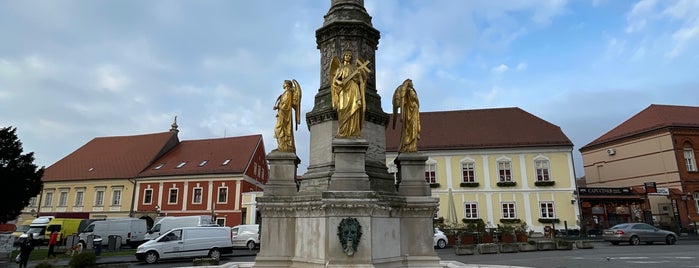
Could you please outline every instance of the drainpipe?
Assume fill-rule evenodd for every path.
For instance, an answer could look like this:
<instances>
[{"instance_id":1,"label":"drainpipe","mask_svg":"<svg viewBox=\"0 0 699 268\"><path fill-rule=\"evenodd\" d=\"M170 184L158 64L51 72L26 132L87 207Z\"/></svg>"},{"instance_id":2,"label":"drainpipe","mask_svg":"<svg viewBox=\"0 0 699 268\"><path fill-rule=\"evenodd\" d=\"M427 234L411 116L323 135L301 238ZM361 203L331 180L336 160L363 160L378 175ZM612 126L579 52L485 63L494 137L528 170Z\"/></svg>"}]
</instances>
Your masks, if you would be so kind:
<instances>
[{"instance_id":1,"label":"drainpipe","mask_svg":"<svg viewBox=\"0 0 699 268\"><path fill-rule=\"evenodd\" d=\"M129 217L133 217L135 213L134 208L136 192L136 183L135 179L131 178L127 180L130 182L131 182L133 187L132 192L131 206L130 208Z\"/></svg>"}]
</instances>

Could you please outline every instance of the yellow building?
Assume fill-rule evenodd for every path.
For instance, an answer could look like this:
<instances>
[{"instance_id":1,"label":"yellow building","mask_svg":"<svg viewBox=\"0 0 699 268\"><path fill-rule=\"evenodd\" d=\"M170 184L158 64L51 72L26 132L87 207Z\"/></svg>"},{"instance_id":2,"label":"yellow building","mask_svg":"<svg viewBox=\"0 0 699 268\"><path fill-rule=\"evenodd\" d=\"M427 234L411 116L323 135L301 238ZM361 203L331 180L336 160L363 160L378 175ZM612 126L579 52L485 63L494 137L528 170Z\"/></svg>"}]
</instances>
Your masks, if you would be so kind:
<instances>
[{"instance_id":1,"label":"yellow building","mask_svg":"<svg viewBox=\"0 0 699 268\"><path fill-rule=\"evenodd\" d=\"M42 192L30 202L30 206L24 209L22 219L30 219L37 216L54 216L64 218L101 218L128 217L133 214L132 200L135 187L135 179L140 172L161 156L179 143L175 125L169 132L130 136L99 137L92 140L72 153L47 168L42 178L44 184Z\"/></svg>"},{"instance_id":2,"label":"yellow building","mask_svg":"<svg viewBox=\"0 0 699 268\"><path fill-rule=\"evenodd\" d=\"M579 211L575 194L575 176L572 153L573 145L559 127L517 108L503 108L438 112L424 112L420 113L422 129L418 146L419 152L427 156L425 176L431 187L433 197L439 198L440 204L435 218L442 217L449 223L460 222L464 219L482 219L490 227L515 220L525 222L532 231L543 233L546 226L562 230L566 224L569 229L579 229L578 217ZM387 129L387 165L391 173L396 171L393 161L396 157L400 138L400 127Z\"/></svg>"}]
</instances>

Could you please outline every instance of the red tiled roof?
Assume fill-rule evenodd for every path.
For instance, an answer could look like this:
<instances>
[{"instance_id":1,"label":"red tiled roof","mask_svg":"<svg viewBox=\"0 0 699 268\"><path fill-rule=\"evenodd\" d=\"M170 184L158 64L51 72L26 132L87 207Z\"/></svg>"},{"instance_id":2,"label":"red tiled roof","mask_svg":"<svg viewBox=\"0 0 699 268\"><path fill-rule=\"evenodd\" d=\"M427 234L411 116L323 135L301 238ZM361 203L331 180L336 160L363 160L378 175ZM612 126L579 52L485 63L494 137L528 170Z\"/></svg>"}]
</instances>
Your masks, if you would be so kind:
<instances>
[{"instance_id":1,"label":"red tiled roof","mask_svg":"<svg viewBox=\"0 0 699 268\"><path fill-rule=\"evenodd\" d=\"M650 106L627 120L613 129L586 145L580 148L580 151L584 151L590 147L636 135L668 127L688 127L695 128L699 127L699 107L663 105L651 104Z\"/></svg>"},{"instance_id":2,"label":"red tiled roof","mask_svg":"<svg viewBox=\"0 0 699 268\"><path fill-rule=\"evenodd\" d=\"M420 112L421 129L420 138L418 145L418 150L454 149L503 148L539 146L573 146L572 143L559 127L529 113L519 108L496 108L492 109L460 110L458 111ZM388 152L396 152L399 144L401 123L397 121L395 129L391 128L393 123L389 121L389 126L386 131L386 146Z\"/></svg>"},{"instance_id":3,"label":"red tiled roof","mask_svg":"<svg viewBox=\"0 0 699 268\"><path fill-rule=\"evenodd\" d=\"M177 175L243 173L251 161L256 150L262 143L262 135L255 135L215 139L193 140L180 142L177 146L147 167L138 177L169 176ZM179 168L176 167L184 162L183 166ZM226 160L229 160L227 164L223 165ZM201 166L200 165L203 161L207 162Z\"/></svg>"},{"instance_id":4,"label":"red tiled roof","mask_svg":"<svg viewBox=\"0 0 699 268\"><path fill-rule=\"evenodd\" d=\"M134 178L146 167L178 141L177 132L171 131L159 133L130 136L101 137L95 138L72 153L47 168L43 174L42 181L48 181L86 180L95 179L123 179Z\"/></svg>"}]
</instances>

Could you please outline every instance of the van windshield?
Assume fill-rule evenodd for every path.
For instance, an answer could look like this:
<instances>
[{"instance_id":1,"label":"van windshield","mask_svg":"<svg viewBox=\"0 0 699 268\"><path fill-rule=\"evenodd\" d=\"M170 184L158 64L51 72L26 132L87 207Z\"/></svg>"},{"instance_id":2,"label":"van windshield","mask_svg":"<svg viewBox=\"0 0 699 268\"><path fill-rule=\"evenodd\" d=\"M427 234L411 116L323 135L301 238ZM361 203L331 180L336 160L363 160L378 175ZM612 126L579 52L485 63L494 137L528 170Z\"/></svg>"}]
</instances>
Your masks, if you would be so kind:
<instances>
[{"instance_id":1,"label":"van windshield","mask_svg":"<svg viewBox=\"0 0 699 268\"><path fill-rule=\"evenodd\" d=\"M151 229L151 232L159 232L160 230L160 226L161 228L160 224L158 224L154 225Z\"/></svg>"},{"instance_id":2,"label":"van windshield","mask_svg":"<svg viewBox=\"0 0 699 268\"><path fill-rule=\"evenodd\" d=\"M26 233L31 233L35 234L44 235L44 231L45 231L44 227L30 227L30 229L26 231L28 232ZM36 238L35 236L34 238Z\"/></svg>"},{"instance_id":3,"label":"van windshield","mask_svg":"<svg viewBox=\"0 0 699 268\"><path fill-rule=\"evenodd\" d=\"M21 232L23 233L30 229L30 226L28 225L23 225L19 226L16 230L17 232Z\"/></svg>"},{"instance_id":4,"label":"van windshield","mask_svg":"<svg viewBox=\"0 0 699 268\"><path fill-rule=\"evenodd\" d=\"M87 226L83 232L93 232L94 230L94 224L91 224Z\"/></svg>"}]
</instances>

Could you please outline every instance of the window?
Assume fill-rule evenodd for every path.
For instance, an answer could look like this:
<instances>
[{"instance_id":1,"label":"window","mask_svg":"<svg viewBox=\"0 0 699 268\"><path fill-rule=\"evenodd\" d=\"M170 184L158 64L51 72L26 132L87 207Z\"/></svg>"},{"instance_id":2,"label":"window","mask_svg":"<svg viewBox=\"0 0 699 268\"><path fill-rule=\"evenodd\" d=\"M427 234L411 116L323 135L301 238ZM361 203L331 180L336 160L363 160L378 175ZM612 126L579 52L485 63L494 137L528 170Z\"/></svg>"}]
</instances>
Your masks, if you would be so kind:
<instances>
[{"instance_id":1,"label":"window","mask_svg":"<svg viewBox=\"0 0 699 268\"><path fill-rule=\"evenodd\" d=\"M180 169L178 168L182 168L185 164L186 166L186 163L188 162L184 161L180 163L174 168Z\"/></svg>"},{"instance_id":2,"label":"window","mask_svg":"<svg viewBox=\"0 0 699 268\"><path fill-rule=\"evenodd\" d=\"M552 202L540 202L540 217L548 219L555 218L554 207L554 203Z\"/></svg>"},{"instance_id":3,"label":"window","mask_svg":"<svg viewBox=\"0 0 699 268\"><path fill-rule=\"evenodd\" d=\"M685 160L687 171L692 172L696 172L697 168L695 160L693 148L687 145L684 146L683 152Z\"/></svg>"},{"instance_id":4,"label":"window","mask_svg":"<svg viewBox=\"0 0 699 268\"><path fill-rule=\"evenodd\" d=\"M699 212L699 192L694 192L693 195L693 199L695 203L695 208L698 214Z\"/></svg>"},{"instance_id":5,"label":"window","mask_svg":"<svg viewBox=\"0 0 699 268\"><path fill-rule=\"evenodd\" d=\"M36 205L37 198L35 197L31 197L33 198L30 198L29 202L29 206L31 207L35 207Z\"/></svg>"},{"instance_id":6,"label":"window","mask_svg":"<svg viewBox=\"0 0 699 268\"><path fill-rule=\"evenodd\" d=\"M225 226L225 218L217 218L216 220L216 224L220 226Z\"/></svg>"},{"instance_id":7,"label":"window","mask_svg":"<svg viewBox=\"0 0 699 268\"><path fill-rule=\"evenodd\" d=\"M45 206L49 207L53 205L52 204L53 192L46 192L45 197L44 206Z\"/></svg>"},{"instance_id":8,"label":"window","mask_svg":"<svg viewBox=\"0 0 699 268\"><path fill-rule=\"evenodd\" d=\"M511 162L507 161L509 162L498 162L499 177L499 181L502 182L512 182L511 169Z\"/></svg>"},{"instance_id":9,"label":"window","mask_svg":"<svg viewBox=\"0 0 699 268\"><path fill-rule=\"evenodd\" d=\"M505 219L515 219L516 217L515 203L509 202L507 203L502 203L502 218Z\"/></svg>"},{"instance_id":10,"label":"window","mask_svg":"<svg viewBox=\"0 0 699 268\"><path fill-rule=\"evenodd\" d=\"M165 164L166 163L161 163L154 168L156 170L157 170L161 169Z\"/></svg>"},{"instance_id":11,"label":"window","mask_svg":"<svg viewBox=\"0 0 699 268\"><path fill-rule=\"evenodd\" d=\"M95 206L103 206L104 204L104 190L96 190L95 195Z\"/></svg>"},{"instance_id":12,"label":"window","mask_svg":"<svg viewBox=\"0 0 699 268\"><path fill-rule=\"evenodd\" d=\"M207 160L202 160L204 161L200 162L198 166L201 167L202 167L209 161Z\"/></svg>"},{"instance_id":13,"label":"window","mask_svg":"<svg viewBox=\"0 0 699 268\"><path fill-rule=\"evenodd\" d=\"M466 219L477 219L478 217L478 212L477 203L464 203L465 211L465 213L464 214Z\"/></svg>"},{"instance_id":14,"label":"window","mask_svg":"<svg viewBox=\"0 0 699 268\"><path fill-rule=\"evenodd\" d=\"M436 183L436 163L429 163L424 167L426 168L425 173L425 178L428 183L432 184Z\"/></svg>"},{"instance_id":15,"label":"window","mask_svg":"<svg viewBox=\"0 0 699 268\"><path fill-rule=\"evenodd\" d=\"M112 206L117 206L121 205L121 189L114 189L112 192Z\"/></svg>"},{"instance_id":16,"label":"window","mask_svg":"<svg viewBox=\"0 0 699 268\"><path fill-rule=\"evenodd\" d=\"M152 200L153 190L151 189L145 189L144 191L143 204L152 204Z\"/></svg>"},{"instance_id":17,"label":"window","mask_svg":"<svg viewBox=\"0 0 699 268\"><path fill-rule=\"evenodd\" d=\"M475 163L471 162L463 162L462 165L462 178L463 182L476 182L475 177Z\"/></svg>"},{"instance_id":18,"label":"window","mask_svg":"<svg viewBox=\"0 0 699 268\"><path fill-rule=\"evenodd\" d=\"M227 201L227 187L219 187L218 190L218 203L226 203Z\"/></svg>"},{"instance_id":19,"label":"window","mask_svg":"<svg viewBox=\"0 0 699 268\"><path fill-rule=\"evenodd\" d=\"M201 204L202 202L202 190L204 190L200 187L198 187L193 189L193 193L192 202L194 204Z\"/></svg>"},{"instance_id":20,"label":"window","mask_svg":"<svg viewBox=\"0 0 699 268\"><path fill-rule=\"evenodd\" d=\"M74 206L78 207L82 207L83 206L84 192L82 191L77 191L76 194L75 202Z\"/></svg>"},{"instance_id":21,"label":"window","mask_svg":"<svg viewBox=\"0 0 699 268\"><path fill-rule=\"evenodd\" d=\"M225 166L232 160L229 159L227 159L223 161L221 165L224 166Z\"/></svg>"},{"instance_id":22,"label":"window","mask_svg":"<svg viewBox=\"0 0 699 268\"><path fill-rule=\"evenodd\" d=\"M550 181L549 165L549 161L547 160L535 160L535 167L537 179L537 181Z\"/></svg>"},{"instance_id":23,"label":"window","mask_svg":"<svg viewBox=\"0 0 699 268\"><path fill-rule=\"evenodd\" d=\"M177 204L178 198L178 189L176 188L170 188L169 193L168 203L171 204Z\"/></svg>"},{"instance_id":24,"label":"window","mask_svg":"<svg viewBox=\"0 0 699 268\"><path fill-rule=\"evenodd\" d=\"M58 206L63 207L67 206L67 204L68 192L62 191L61 191L59 195L59 201Z\"/></svg>"}]
</instances>

